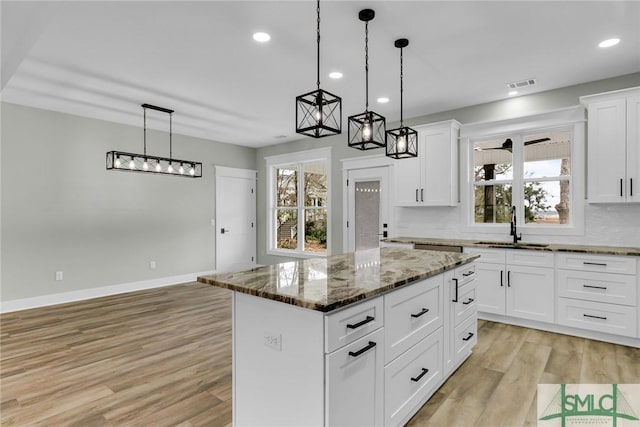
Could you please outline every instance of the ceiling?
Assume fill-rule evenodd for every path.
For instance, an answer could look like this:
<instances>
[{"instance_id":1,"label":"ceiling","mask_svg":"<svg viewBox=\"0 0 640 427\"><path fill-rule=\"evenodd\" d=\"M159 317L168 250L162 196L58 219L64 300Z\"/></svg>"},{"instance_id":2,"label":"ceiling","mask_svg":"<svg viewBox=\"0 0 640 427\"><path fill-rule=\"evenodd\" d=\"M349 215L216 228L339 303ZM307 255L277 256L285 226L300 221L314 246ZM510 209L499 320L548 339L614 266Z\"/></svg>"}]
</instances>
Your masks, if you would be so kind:
<instances>
[{"instance_id":1,"label":"ceiling","mask_svg":"<svg viewBox=\"0 0 640 427\"><path fill-rule=\"evenodd\" d=\"M142 1L138 2L62 1L2 1L2 97L4 101L132 125L142 126L142 102L173 109L173 132L253 148L301 138L295 132L295 96L316 89L315 1ZM392 45L396 38L407 37L411 42L404 52L405 77L404 116L408 118L507 98L507 83L533 78L538 84L520 91L526 94L640 71L640 1L595 1L324 1L321 5L321 87L343 98L343 131L348 116L365 111L364 58L364 24L357 19L359 9L374 8L377 17L369 23L370 109L387 117L388 122L399 120L399 50ZM149 117L148 127L166 129L166 116ZM255 31L267 31L273 38L262 45L251 38ZM623 40L616 46L602 50L596 44L614 36ZM341 71L345 76L338 81L327 78L330 71ZM386 105L375 102L382 95L391 99Z\"/></svg>"}]
</instances>

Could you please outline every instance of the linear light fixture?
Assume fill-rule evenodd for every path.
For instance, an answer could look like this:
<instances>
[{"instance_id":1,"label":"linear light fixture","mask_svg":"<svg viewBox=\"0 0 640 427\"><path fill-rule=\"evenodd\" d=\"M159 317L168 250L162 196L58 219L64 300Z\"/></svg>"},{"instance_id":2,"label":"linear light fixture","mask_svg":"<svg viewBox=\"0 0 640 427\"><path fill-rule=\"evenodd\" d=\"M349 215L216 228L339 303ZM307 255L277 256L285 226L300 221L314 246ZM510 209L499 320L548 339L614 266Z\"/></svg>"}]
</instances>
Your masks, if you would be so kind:
<instances>
[{"instance_id":1,"label":"linear light fixture","mask_svg":"<svg viewBox=\"0 0 640 427\"><path fill-rule=\"evenodd\" d=\"M359 12L358 18L365 23L365 93L366 97L365 110L363 113L348 117L348 146L357 149L364 150L375 149L385 147L386 143L386 138L385 134L386 128L386 119L381 115L369 110L369 100L368 96L369 84L368 76L369 70L368 35L368 23L375 18L375 11L371 9L364 9Z\"/></svg>"},{"instance_id":2,"label":"linear light fixture","mask_svg":"<svg viewBox=\"0 0 640 427\"><path fill-rule=\"evenodd\" d=\"M326 91L320 88L320 0L317 1L317 90L300 95L296 97L296 133L312 137L317 138L340 134L342 131L342 107L341 98Z\"/></svg>"},{"instance_id":3,"label":"linear light fixture","mask_svg":"<svg viewBox=\"0 0 640 427\"><path fill-rule=\"evenodd\" d=\"M394 41L394 46L400 49L400 127L395 129L388 130L386 133L387 142L386 147L386 155L391 158L398 159L417 157L418 141L417 131L409 127L403 125L403 48L409 45L409 41L405 37Z\"/></svg>"},{"instance_id":4,"label":"linear light fixture","mask_svg":"<svg viewBox=\"0 0 640 427\"><path fill-rule=\"evenodd\" d=\"M148 104L142 104L143 112L144 132L143 130L144 150L143 154L138 154L119 151L110 151L106 153L106 170L161 174L194 178L202 178L202 163L188 160L176 159L172 157L172 115L174 111L169 109ZM169 114L169 157L152 156L147 154L146 145L146 109L151 109Z\"/></svg>"}]
</instances>

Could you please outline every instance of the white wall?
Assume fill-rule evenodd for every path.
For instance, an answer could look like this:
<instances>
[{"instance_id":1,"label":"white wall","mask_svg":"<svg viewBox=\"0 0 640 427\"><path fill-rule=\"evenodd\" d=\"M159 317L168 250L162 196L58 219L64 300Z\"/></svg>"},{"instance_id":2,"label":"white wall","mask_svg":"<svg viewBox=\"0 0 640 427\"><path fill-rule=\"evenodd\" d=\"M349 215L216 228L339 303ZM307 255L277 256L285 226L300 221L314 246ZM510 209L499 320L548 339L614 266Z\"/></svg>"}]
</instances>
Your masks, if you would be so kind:
<instances>
[{"instance_id":1,"label":"white wall","mask_svg":"<svg viewBox=\"0 0 640 427\"><path fill-rule=\"evenodd\" d=\"M617 77L484 104L412 118L404 121L409 127L446 120L455 119L464 124L500 120L545 112L577 105L581 96L632 87L640 86L640 72ZM320 139L306 138L297 141L261 148L256 151L259 184L257 205L258 219L258 263L268 264L285 259L266 255L265 219L266 215L265 157L286 152L292 152L332 146L332 187L331 214L333 225L331 233L331 250L333 254L341 253L343 236L342 221L342 182L341 159L376 154L379 150L361 152L347 147L346 120L343 120L343 134ZM612 244L628 246L640 246L639 232L640 216L637 206L614 206L602 207L586 206L586 231L585 236L559 239L564 242L599 244ZM482 234L461 233L462 218L459 208L424 208L395 208L397 234L420 237L433 237L484 238ZM387 123L387 128L393 128L398 123ZM354 113L345 111L345 116ZM397 160L396 164L401 164L402 160ZM495 239L495 234L487 237ZM555 238L544 239L550 241Z\"/></svg>"},{"instance_id":2,"label":"white wall","mask_svg":"<svg viewBox=\"0 0 640 427\"><path fill-rule=\"evenodd\" d=\"M255 149L177 135L173 135L173 157L203 162L203 177L198 179L109 171L105 170L105 153L111 150L142 152L142 126L135 127L10 104L2 103L2 154L1 158L2 240L0 298L2 302L109 287L135 282L159 283L159 279L215 270L214 230L211 224L215 208L214 164L255 170ZM148 153L168 156L168 134L148 130ZM64 271L64 281L55 281L55 271ZM149 269L149 261L157 262L157 269Z\"/></svg>"}]
</instances>

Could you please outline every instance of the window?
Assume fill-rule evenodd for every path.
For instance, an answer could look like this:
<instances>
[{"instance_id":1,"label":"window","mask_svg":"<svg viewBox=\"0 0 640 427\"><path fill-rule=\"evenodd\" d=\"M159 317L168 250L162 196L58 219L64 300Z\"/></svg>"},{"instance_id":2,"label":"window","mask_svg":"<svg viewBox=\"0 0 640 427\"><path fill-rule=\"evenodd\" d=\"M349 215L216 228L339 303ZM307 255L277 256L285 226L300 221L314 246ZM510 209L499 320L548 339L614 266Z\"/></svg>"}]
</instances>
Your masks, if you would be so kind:
<instances>
[{"instance_id":1,"label":"window","mask_svg":"<svg viewBox=\"0 0 640 427\"><path fill-rule=\"evenodd\" d=\"M267 157L267 171L270 185L268 201L269 221L268 231L269 253L282 255L301 256L326 255L328 251L329 229L329 199L330 149L323 149L295 153L287 155Z\"/></svg>"},{"instance_id":2,"label":"window","mask_svg":"<svg viewBox=\"0 0 640 427\"><path fill-rule=\"evenodd\" d=\"M473 206L472 220L474 224L488 224L509 223L511 219L511 206L515 207L519 223L534 226L573 226L572 193L572 131L568 128L551 130L512 133L496 137L472 139L471 144L473 152L472 156Z\"/></svg>"}]
</instances>

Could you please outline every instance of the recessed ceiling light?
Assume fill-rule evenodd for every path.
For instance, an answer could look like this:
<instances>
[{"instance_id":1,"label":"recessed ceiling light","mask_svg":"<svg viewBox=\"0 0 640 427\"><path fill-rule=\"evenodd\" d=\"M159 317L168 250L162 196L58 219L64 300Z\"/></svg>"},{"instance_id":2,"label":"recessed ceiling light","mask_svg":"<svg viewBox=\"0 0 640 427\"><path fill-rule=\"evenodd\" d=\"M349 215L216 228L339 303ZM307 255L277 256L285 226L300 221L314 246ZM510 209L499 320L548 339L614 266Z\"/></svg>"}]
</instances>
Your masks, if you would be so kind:
<instances>
[{"instance_id":1,"label":"recessed ceiling light","mask_svg":"<svg viewBox=\"0 0 640 427\"><path fill-rule=\"evenodd\" d=\"M385 103L389 102L389 98L385 97L381 97L377 99L377 102L380 103Z\"/></svg>"},{"instance_id":2,"label":"recessed ceiling light","mask_svg":"<svg viewBox=\"0 0 640 427\"><path fill-rule=\"evenodd\" d=\"M518 91L513 90L513 91L508 92L509 97L510 96L514 96L518 94Z\"/></svg>"},{"instance_id":3,"label":"recessed ceiling light","mask_svg":"<svg viewBox=\"0 0 640 427\"><path fill-rule=\"evenodd\" d=\"M620 39L618 38L613 38L602 41L597 45L601 48L604 48L611 47L618 44L620 41Z\"/></svg>"},{"instance_id":4,"label":"recessed ceiling light","mask_svg":"<svg viewBox=\"0 0 640 427\"><path fill-rule=\"evenodd\" d=\"M271 39L271 36L268 34L264 32L257 32L253 34L253 38L254 40L262 43L267 42Z\"/></svg>"},{"instance_id":5,"label":"recessed ceiling light","mask_svg":"<svg viewBox=\"0 0 640 427\"><path fill-rule=\"evenodd\" d=\"M331 72L329 75L330 78L335 79L339 79L343 77L343 74L341 72L337 72Z\"/></svg>"}]
</instances>

